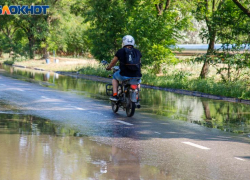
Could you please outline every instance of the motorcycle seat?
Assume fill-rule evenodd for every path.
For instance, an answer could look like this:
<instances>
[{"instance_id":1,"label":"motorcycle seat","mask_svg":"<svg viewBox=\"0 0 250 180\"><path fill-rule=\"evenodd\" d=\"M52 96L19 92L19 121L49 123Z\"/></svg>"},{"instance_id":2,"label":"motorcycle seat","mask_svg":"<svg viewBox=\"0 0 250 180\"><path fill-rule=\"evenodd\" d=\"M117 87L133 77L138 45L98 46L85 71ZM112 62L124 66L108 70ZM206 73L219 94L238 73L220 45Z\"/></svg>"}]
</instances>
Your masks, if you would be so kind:
<instances>
[{"instance_id":1,"label":"motorcycle seat","mask_svg":"<svg viewBox=\"0 0 250 180\"><path fill-rule=\"evenodd\" d=\"M135 84L139 84L141 78L136 78L138 77L134 78L130 78L123 81L122 80L122 84L126 85L127 84L133 84L131 85Z\"/></svg>"}]
</instances>

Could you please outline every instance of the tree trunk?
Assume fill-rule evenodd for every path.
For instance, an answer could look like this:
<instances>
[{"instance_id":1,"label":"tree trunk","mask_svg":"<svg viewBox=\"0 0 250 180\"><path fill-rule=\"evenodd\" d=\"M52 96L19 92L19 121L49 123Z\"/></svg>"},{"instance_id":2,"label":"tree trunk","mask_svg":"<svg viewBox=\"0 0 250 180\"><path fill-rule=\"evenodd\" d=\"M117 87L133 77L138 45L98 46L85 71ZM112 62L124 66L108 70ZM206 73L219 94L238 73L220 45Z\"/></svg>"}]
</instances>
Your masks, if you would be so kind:
<instances>
[{"instance_id":1,"label":"tree trunk","mask_svg":"<svg viewBox=\"0 0 250 180\"><path fill-rule=\"evenodd\" d=\"M213 53L214 51L215 42L216 32L212 32L214 33L210 33L209 47L208 48L207 53L208 55ZM206 59L208 58L206 58L203 65L200 75L201 80L202 79L205 79L208 73L209 69L209 61Z\"/></svg>"},{"instance_id":2,"label":"tree trunk","mask_svg":"<svg viewBox=\"0 0 250 180\"><path fill-rule=\"evenodd\" d=\"M155 64L154 67L154 73L159 74L161 73L161 68L160 64Z\"/></svg>"},{"instance_id":3,"label":"tree trunk","mask_svg":"<svg viewBox=\"0 0 250 180\"><path fill-rule=\"evenodd\" d=\"M202 103L204 111L206 118L206 120L212 120L210 112L209 106L207 101L202 101Z\"/></svg>"},{"instance_id":4,"label":"tree trunk","mask_svg":"<svg viewBox=\"0 0 250 180\"><path fill-rule=\"evenodd\" d=\"M35 44L35 40L33 36L29 36L31 37L28 37L29 43L29 51L30 59L34 59L35 55L34 44Z\"/></svg>"},{"instance_id":5,"label":"tree trunk","mask_svg":"<svg viewBox=\"0 0 250 180\"><path fill-rule=\"evenodd\" d=\"M46 42L46 47L44 48L44 52L43 57L44 59L48 59L50 55L49 56L48 46Z\"/></svg>"},{"instance_id":6,"label":"tree trunk","mask_svg":"<svg viewBox=\"0 0 250 180\"><path fill-rule=\"evenodd\" d=\"M155 4L156 10L158 11L158 15L162 15L164 11L167 11L170 6L170 1L172 0L167 0L165 4L165 9L164 7L163 3L164 5L164 0L160 0L159 4Z\"/></svg>"},{"instance_id":7,"label":"tree trunk","mask_svg":"<svg viewBox=\"0 0 250 180\"><path fill-rule=\"evenodd\" d=\"M44 41L46 45L46 47L44 49L44 53L43 57L44 59L48 59L50 55L49 56L48 48L48 44L47 39L46 37ZM47 16L46 18L45 16L48 25L48 29L47 33L49 34L49 29L51 21L51 16Z\"/></svg>"},{"instance_id":8,"label":"tree trunk","mask_svg":"<svg viewBox=\"0 0 250 180\"><path fill-rule=\"evenodd\" d=\"M205 79L208 73L209 69L209 62L206 60L205 60L201 71L200 76L201 79Z\"/></svg>"},{"instance_id":9,"label":"tree trunk","mask_svg":"<svg viewBox=\"0 0 250 180\"><path fill-rule=\"evenodd\" d=\"M228 65L228 73L227 71L228 75L228 81L231 81L231 72L230 74L231 67L229 63Z\"/></svg>"}]
</instances>

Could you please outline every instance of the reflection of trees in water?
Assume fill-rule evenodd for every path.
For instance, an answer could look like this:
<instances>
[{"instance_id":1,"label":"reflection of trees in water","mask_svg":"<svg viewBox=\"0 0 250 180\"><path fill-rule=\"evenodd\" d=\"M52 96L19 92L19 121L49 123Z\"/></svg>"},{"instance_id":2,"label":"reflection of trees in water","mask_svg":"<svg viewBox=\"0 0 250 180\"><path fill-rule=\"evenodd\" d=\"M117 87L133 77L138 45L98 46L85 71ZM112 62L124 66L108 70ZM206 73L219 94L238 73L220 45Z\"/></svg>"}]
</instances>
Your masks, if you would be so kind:
<instances>
[{"instance_id":1,"label":"reflection of trees in water","mask_svg":"<svg viewBox=\"0 0 250 180\"><path fill-rule=\"evenodd\" d=\"M164 91L148 89L143 89L142 92L142 102L141 104L146 106L147 107L141 110L154 113L160 115L162 115L180 120L187 121L191 121L191 118L195 118L200 120L201 118L202 112L198 111L202 108L201 101L199 98L188 96L172 93Z\"/></svg>"},{"instance_id":2,"label":"reflection of trees in water","mask_svg":"<svg viewBox=\"0 0 250 180\"><path fill-rule=\"evenodd\" d=\"M35 73L35 71L31 71L19 69L15 69L14 73L16 76L20 76L39 81L47 81L47 82L55 84L56 87L62 90L72 90L85 91L91 94L98 94L105 95L106 93L105 83L101 83L82 79L73 78L69 76L59 76L59 78L54 78L54 76L51 76L47 71L46 73L44 72ZM5 70L9 72L11 71L11 67L7 66L4 66Z\"/></svg>"},{"instance_id":3,"label":"reflection of trees in water","mask_svg":"<svg viewBox=\"0 0 250 180\"><path fill-rule=\"evenodd\" d=\"M50 136L45 135L33 136L25 134L21 135L5 135L0 136L0 142L9 142L0 148L1 163L9 165L0 167L0 173L1 179L20 179L20 177L28 179L56 179L115 179L119 180L124 179L140 179L139 176L143 179L166 179L157 168L150 166L142 165L140 166L138 159L135 155L121 149L117 148L115 143L111 146L95 142L86 137L74 137L70 136L66 137Z\"/></svg>"},{"instance_id":4,"label":"reflection of trees in water","mask_svg":"<svg viewBox=\"0 0 250 180\"><path fill-rule=\"evenodd\" d=\"M163 115L169 117L170 117L177 112L177 109L175 103L176 103L174 95L163 91L148 89L142 89L140 96L141 96L141 103L143 107L142 111L151 112L159 115Z\"/></svg>"},{"instance_id":5,"label":"reflection of trees in water","mask_svg":"<svg viewBox=\"0 0 250 180\"><path fill-rule=\"evenodd\" d=\"M206 119L204 120L208 121L212 119L210 113L210 111L209 106L207 101L202 101L203 109L204 107L204 112Z\"/></svg>"},{"instance_id":6,"label":"reflection of trees in water","mask_svg":"<svg viewBox=\"0 0 250 180\"><path fill-rule=\"evenodd\" d=\"M6 147L5 149L11 148L16 155L26 153L25 159L19 157L12 157L18 160L19 163L24 163L25 167L29 167L35 162L36 166L32 167L38 170L33 172L31 176L35 177L39 175L35 172L41 172L40 167L48 167L43 169L43 175L49 179L54 174L60 172L63 178L64 176L66 180L70 172L69 169L75 169L74 173L74 177L117 179L140 179L140 177L146 178L151 176L154 177L165 177L163 173L158 169L150 166L140 166L139 155L133 151L120 149L121 142L127 144L127 141L124 142L124 138L128 139L133 138L134 140L137 136L133 128L125 128L121 126L117 126L114 129L114 135L111 146L110 146L92 141L85 137L73 137L80 135L74 130L54 123L48 120L33 116L17 114L0 114L0 124L4 127L4 131L0 131L1 134L21 134L21 136L11 136L9 140L11 146ZM22 168L14 169L18 177L18 172L22 173L25 172ZM12 147L16 146L16 137L19 138L19 148L12 148ZM130 147L136 149L130 142ZM14 162L16 167L17 161L12 161ZM46 134L51 136L41 136ZM28 136L30 135L37 135L35 136Z\"/></svg>"},{"instance_id":7,"label":"reflection of trees in water","mask_svg":"<svg viewBox=\"0 0 250 180\"><path fill-rule=\"evenodd\" d=\"M42 134L46 134L64 136L72 136L77 133L77 131L72 129L70 129L64 126L57 125L48 120L41 118L33 116L28 115L12 114L0 114L0 122L5 128L3 132L2 133L7 134L9 133L14 134L38 134L36 135ZM0 132L1 134L1 129L0 128Z\"/></svg>"},{"instance_id":8,"label":"reflection of trees in water","mask_svg":"<svg viewBox=\"0 0 250 180\"><path fill-rule=\"evenodd\" d=\"M74 90L82 91L87 92L91 94L98 95L96 94L106 95L106 91L105 84L103 83L92 81L82 79L78 79L66 76L60 76L55 82L56 86L60 88L60 89L67 90L69 89Z\"/></svg>"},{"instance_id":9,"label":"reflection of trees in water","mask_svg":"<svg viewBox=\"0 0 250 180\"><path fill-rule=\"evenodd\" d=\"M90 159L88 164L87 165L88 173L88 177L96 177L97 179L101 178L110 179L127 179L136 179L134 180L140 179L140 165L138 157L132 153L119 148L116 146L120 146L114 141L113 140L112 147L106 145L95 143L91 141L85 140L85 149L88 153Z\"/></svg>"},{"instance_id":10,"label":"reflection of trees in water","mask_svg":"<svg viewBox=\"0 0 250 180\"><path fill-rule=\"evenodd\" d=\"M4 65L3 66L3 67L6 71L15 76L20 76L28 78L33 79L40 81L42 81L48 79L47 77L44 77L44 73L40 72L42 73L35 73L35 71L30 71L23 69L25 70L19 69L17 69L10 66Z\"/></svg>"},{"instance_id":11,"label":"reflection of trees in water","mask_svg":"<svg viewBox=\"0 0 250 180\"><path fill-rule=\"evenodd\" d=\"M163 115L174 119L186 121L212 128L217 128L225 131L236 132L234 133L250 132L250 113L248 113L250 108L248 105L232 103L228 102L217 101L205 99L171 93L163 91L147 89L142 89L142 102L141 104L147 106L141 111L151 112L159 115Z\"/></svg>"},{"instance_id":12,"label":"reflection of trees in water","mask_svg":"<svg viewBox=\"0 0 250 180\"><path fill-rule=\"evenodd\" d=\"M246 133L250 132L250 119L249 106L242 104L231 103L227 102L203 101L204 113L205 117L204 118L205 122L203 125L210 127L221 129L221 130L226 131L237 133Z\"/></svg>"},{"instance_id":13,"label":"reflection of trees in water","mask_svg":"<svg viewBox=\"0 0 250 180\"><path fill-rule=\"evenodd\" d=\"M84 169L86 169L87 177L91 178L102 179L110 179L125 180L132 179L136 180L143 179L166 179L166 175L162 171L155 167L140 163L140 154L138 150L138 144L132 141L138 137L133 127L126 128L122 125L116 125L113 129L112 137L108 138L109 144L107 145L96 142L91 141L87 138L80 138L84 140L84 145L82 148L84 152L82 155L83 159L87 159L88 163L86 163Z\"/></svg>"},{"instance_id":14,"label":"reflection of trees in water","mask_svg":"<svg viewBox=\"0 0 250 180\"><path fill-rule=\"evenodd\" d=\"M204 111L205 119L204 117L205 125L206 127L213 128L213 125L211 119L212 121L212 119L211 115L208 101L204 100L203 99L202 103Z\"/></svg>"},{"instance_id":15,"label":"reflection of trees in water","mask_svg":"<svg viewBox=\"0 0 250 180\"><path fill-rule=\"evenodd\" d=\"M155 179L165 179L166 177L164 173L159 169L154 167L141 164L140 159L140 152L138 148L138 143L131 143L131 139L136 140L138 136L135 130L135 127L124 128L124 125L117 125L113 127L112 143L112 147L109 153L110 158L107 162L107 170L108 172L106 178L111 179L116 179L123 180L132 179L136 180L143 179L149 179L152 177ZM122 144L129 147L125 149L120 148Z\"/></svg>"},{"instance_id":16,"label":"reflection of trees in water","mask_svg":"<svg viewBox=\"0 0 250 180\"><path fill-rule=\"evenodd\" d=\"M130 179L139 180L140 178L140 165L138 155L136 155L131 152L127 152L121 149L116 147L115 145L116 144L112 145L111 161L112 162L108 164L108 167L111 172L112 176L112 179L118 179L125 180Z\"/></svg>"}]
</instances>

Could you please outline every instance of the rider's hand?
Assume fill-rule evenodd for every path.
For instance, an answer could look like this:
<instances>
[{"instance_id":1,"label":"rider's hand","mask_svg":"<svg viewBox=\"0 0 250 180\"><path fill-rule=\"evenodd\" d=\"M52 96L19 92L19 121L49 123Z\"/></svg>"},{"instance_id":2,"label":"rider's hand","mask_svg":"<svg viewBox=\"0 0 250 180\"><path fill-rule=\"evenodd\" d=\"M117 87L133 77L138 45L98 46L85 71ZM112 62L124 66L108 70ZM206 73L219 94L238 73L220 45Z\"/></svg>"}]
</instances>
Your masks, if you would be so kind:
<instances>
[{"instance_id":1,"label":"rider's hand","mask_svg":"<svg viewBox=\"0 0 250 180\"><path fill-rule=\"evenodd\" d=\"M109 71L110 70L112 69L108 66L108 67L105 69Z\"/></svg>"}]
</instances>

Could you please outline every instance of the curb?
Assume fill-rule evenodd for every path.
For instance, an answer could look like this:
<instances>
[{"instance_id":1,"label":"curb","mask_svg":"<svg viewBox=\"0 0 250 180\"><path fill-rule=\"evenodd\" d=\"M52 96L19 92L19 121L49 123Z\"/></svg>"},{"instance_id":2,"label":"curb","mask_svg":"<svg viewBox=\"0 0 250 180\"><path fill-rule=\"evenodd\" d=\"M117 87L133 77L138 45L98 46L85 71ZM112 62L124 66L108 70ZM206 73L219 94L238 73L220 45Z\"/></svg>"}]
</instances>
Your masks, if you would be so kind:
<instances>
[{"instance_id":1,"label":"curb","mask_svg":"<svg viewBox=\"0 0 250 180\"><path fill-rule=\"evenodd\" d=\"M16 65L11 65L14 67L26 68L26 66Z\"/></svg>"}]
</instances>

